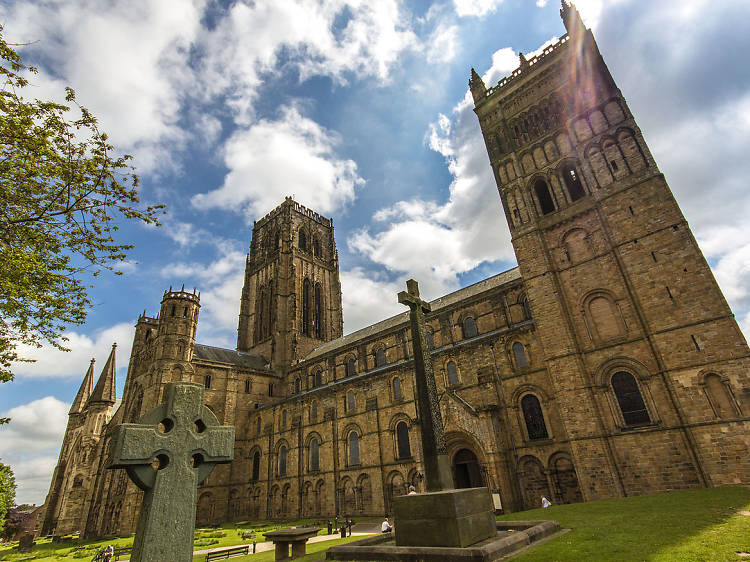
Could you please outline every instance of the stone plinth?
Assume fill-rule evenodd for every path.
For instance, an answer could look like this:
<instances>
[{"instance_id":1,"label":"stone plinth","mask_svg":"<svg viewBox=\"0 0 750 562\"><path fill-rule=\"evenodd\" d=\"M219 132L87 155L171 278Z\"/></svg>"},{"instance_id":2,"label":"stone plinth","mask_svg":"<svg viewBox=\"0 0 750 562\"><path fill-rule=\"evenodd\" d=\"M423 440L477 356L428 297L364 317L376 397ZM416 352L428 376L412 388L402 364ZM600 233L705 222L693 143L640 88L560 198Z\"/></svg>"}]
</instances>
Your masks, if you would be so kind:
<instances>
[{"instance_id":1,"label":"stone plinth","mask_svg":"<svg viewBox=\"0 0 750 562\"><path fill-rule=\"evenodd\" d=\"M486 488L470 488L449 490L402 496L394 498L395 540L397 546L446 547L466 547L495 536L496 532L492 500Z\"/></svg>"},{"instance_id":2,"label":"stone plinth","mask_svg":"<svg viewBox=\"0 0 750 562\"><path fill-rule=\"evenodd\" d=\"M309 538L316 536L321 528L290 528L264 533L264 537L274 543L275 549L275 560L280 561L298 558L306 555L306 543ZM290 543L292 548L291 556L290 558L289 549Z\"/></svg>"}]
</instances>

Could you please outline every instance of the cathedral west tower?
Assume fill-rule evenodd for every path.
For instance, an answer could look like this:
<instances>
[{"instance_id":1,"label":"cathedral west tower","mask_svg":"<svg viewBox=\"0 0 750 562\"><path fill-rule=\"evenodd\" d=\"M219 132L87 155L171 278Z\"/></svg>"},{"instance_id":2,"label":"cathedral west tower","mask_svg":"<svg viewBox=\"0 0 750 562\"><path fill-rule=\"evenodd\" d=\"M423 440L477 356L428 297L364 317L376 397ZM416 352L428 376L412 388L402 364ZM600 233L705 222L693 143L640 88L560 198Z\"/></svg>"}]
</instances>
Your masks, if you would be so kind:
<instances>
[{"instance_id":1,"label":"cathedral west tower","mask_svg":"<svg viewBox=\"0 0 750 562\"><path fill-rule=\"evenodd\" d=\"M322 343L342 336L343 324L338 258L334 237L332 220L306 208L287 197L285 201L267 215L254 223L250 248L247 258L244 283L240 308L237 349L260 355L270 360L273 367L283 370Z\"/></svg>"},{"instance_id":2,"label":"cathedral west tower","mask_svg":"<svg viewBox=\"0 0 750 562\"><path fill-rule=\"evenodd\" d=\"M732 314L684 218L594 40L575 7L563 0L561 14L568 34L533 58L521 56L520 67L490 89L474 71L469 84L537 329L555 397L563 413L564 439L569 439L585 499L661 491L683 487L733 484L748 476L748 441L743 437L746 415L732 389L748 389L748 348ZM693 402L708 399L710 410L695 410ZM719 419L720 425L705 425Z\"/></svg>"}]
</instances>

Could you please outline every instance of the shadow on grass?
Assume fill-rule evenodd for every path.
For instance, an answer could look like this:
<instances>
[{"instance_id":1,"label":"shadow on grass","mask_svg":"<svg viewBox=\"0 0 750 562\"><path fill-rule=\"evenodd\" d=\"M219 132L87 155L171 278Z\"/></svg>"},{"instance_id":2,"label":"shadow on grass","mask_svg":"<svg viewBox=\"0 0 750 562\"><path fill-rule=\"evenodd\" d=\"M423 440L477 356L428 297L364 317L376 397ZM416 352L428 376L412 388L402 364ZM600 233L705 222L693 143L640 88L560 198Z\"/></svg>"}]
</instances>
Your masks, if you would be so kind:
<instances>
[{"instance_id":1,"label":"shadow on grass","mask_svg":"<svg viewBox=\"0 0 750 562\"><path fill-rule=\"evenodd\" d=\"M498 520L553 519L572 532L540 546L517 558L524 561L565 560L642 560L667 561L680 560L735 561L739 558L737 552L750 551L750 517L739 514L740 510L750 509L750 490L746 487L725 487L683 491L657 495L613 499L577 504L555 506L545 509L537 509L500 516Z\"/></svg>"}]
</instances>

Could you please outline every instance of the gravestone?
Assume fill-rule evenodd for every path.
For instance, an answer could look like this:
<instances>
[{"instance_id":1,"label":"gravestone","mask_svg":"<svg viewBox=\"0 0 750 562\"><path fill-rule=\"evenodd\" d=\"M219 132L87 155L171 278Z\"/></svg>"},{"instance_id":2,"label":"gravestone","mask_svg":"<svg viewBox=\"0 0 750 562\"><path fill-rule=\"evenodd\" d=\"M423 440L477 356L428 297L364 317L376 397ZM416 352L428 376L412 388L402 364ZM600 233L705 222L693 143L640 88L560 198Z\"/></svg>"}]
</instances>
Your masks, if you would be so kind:
<instances>
[{"instance_id":1,"label":"gravestone","mask_svg":"<svg viewBox=\"0 0 750 562\"><path fill-rule=\"evenodd\" d=\"M34 539L34 535L27 533L22 535L19 540L18 551L24 553L32 552L32 548L35 544Z\"/></svg>"},{"instance_id":2,"label":"gravestone","mask_svg":"<svg viewBox=\"0 0 750 562\"><path fill-rule=\"evenodd\" d=\"M411 279L407 281L407 291L398 293L398 302L410 306L410 316L419 419L427 493L394 497L395 541L397 546L448 547L466 547L497 535L492 504L488 489L482 488L454 489L450 460L447 452L434 375L427 341L424 314L431 311L430 304L420 298L418 283Z\"/></svg>"},{"instance_id":3,"label":"gravestone","mask_svg":"<svg viewBox=\"0 0 750 562\"><path fill-rule=\"evenodd\" d=\"M234 427L220 426L216 417L203 403L204 387L198 383L169 383L165 386L163 403L150 411L137 423L122 424L116 427L110 445L107 469L125 468L130 478L144 493L131 558L132 562L150 562L164 560L187 562L192 560L197 493L196 488L211 472L216 464L231 462L234 448Z\"/></svg>"}]
</instances>

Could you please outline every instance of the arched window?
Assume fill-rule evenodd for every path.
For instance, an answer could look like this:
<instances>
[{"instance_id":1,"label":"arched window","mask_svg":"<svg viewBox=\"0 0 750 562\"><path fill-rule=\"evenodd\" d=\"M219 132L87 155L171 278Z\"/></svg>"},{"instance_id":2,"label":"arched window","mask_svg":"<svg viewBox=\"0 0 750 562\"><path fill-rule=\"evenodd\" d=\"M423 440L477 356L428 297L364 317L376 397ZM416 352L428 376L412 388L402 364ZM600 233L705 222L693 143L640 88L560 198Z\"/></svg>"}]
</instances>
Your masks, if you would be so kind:
<instances>
[{"instance_id":1,"label":"arched window","mask_svg":"<svg viewBox=\"0 0 750 562\"><path fill-rule=\"evenodd\" d=\"M261 288L258 298L257 305L257 318L256 341L260 341L266 337L264 332L266 324L266 308L265 303L267 299L266 296L266 292L265 288Z\"/></svg>"},{"instance_id":2,"label":"arched window","mask_svg":"<svg viewBox=\"0 0 750 562\"><path fill-rule=\"evenodd\" d=\"M411 452L410 447L408 425L402 421L396 425L396 433L398 459L407 459L411 458Z\"/></svg>"},{"instance_id":3,"label":"arched window","mask_svg":"<svg viewBox=\"0 0 750 562\"><path fill-rule=\"evenodd\" d=\"M402 392L401 381L399 377L394 377L392 382L393 394L393 400L401 400L403 396L402 397Z\"/></svg>"},{"instance_id":4,"label":"arched window","mask_svg":"<svg viewBox=\"0 0 750 562\"><path fill-rule=\"evenodd\" d=\"M303 251L307 251L307 240L305 231L302 229L300 229L298 235L298 245L299 249Z\"/></svg>"},{"instance_id":5,"label":"arched window","mask_svg":"<svg viewBox=\"0 0 750 562\"><path fill-rule=\"evenodd\" d=\"M455 385L459 383L458 375L457 366L454 361L449 361L446 366L447 373L448 377L448 385Z\"/></svg>"},{"instance_id":6,"label":"arched window","mask_svg":"<svg viewBox=\"0 0 750 562\"><path fill-rule=\"evenodd\" d=\"M528 435L530 440L539 439L544 439L548 438L548 434L543 414L540 403L537 397L531 394L526 394L521 401L521 405Z\"/></svg>"},{"instance_id":7,"label":"arched window","mask_svg":"<svg viewBox=\"0 0 750 562\"><path fill-rule=\"evenodd\" d=\"M274 383L269 383L268 386L268 396L271 396L271 398L274 394Z\"/></svg>"},{"instance_id":8,"label":"arched window","mask_svg":"<svg viewBox=\"0 0 750 562\"><path fill-rule=\"evenodd\" d=\"M300 392L301 388L300 380L298 376L294 381L294 392L295 394Z\"/></svg>"},{"instance_id":9,"label":"arched window","mask_svg":"<svg viewBox=\"0 0 750 562\"><path fill-rule=\"evenodd\" d=\"M348 439L349 453L349 465L351 466L360 464L359 447L359 437L357 433L353 431L349 435Z\"/></svg>"},{"instance_id":10,"label":"arched window","mask_svg":"<svg viewBox=\"0 0 750 562\"><path fill-rule=\"evenodd\" d=\"M347 399L346 410L350 412L355 410L356 408L356 402L355 393L351 390L347 392Z\"/></svg>"},{"instance_id":11,"label":"arched window","mask_svg":"<svg viewBox=\"0 0 750 562\"><path fill-rule=\"evenodd\" d=\"M616 397L626 425L634 425L648 423L651 421L643 399L634 376L630 373L621 371L614 374L611 380L612 388Z\"/></svg>"},{"instance_id":12,"label":"arched window","mask_svg":"<svg viewBox=\"0 0 750 562\"><path fill-rule=\"evenodd\" d=\"M512 349L516 366L519 369L527 368L529 365L528 361L523 344L519 342L513 342Z\"/></svg>"},{"instance_id":13,"label":"arched window","mask_svg":"<svg viewBox=\"0 0 750 562\"><path fill-rule=\"evenodd\" d=\"M245 380L245 393L250 393L251 391L251 382L248 378L248 380Z\"/></svg>"},{"instance_id":14,"label":"arched window","mask_svg":"<svg viewBox=\"0 0 750 562\"><path fill-rule=\"evenodd\" d=\"M281 420L281 428L284 429L286 428L287 422L287 411L285 410L282 411Z\"/></svg>"},{"instance_id":15,"label":"arched window","mask_svg":"<svg viewBox=\"0 0 750 562\"><path fill-rule=\"evenodd\" d=\"M256 451L253 456L252 469L252 481L256 481L259 480L260 468L260 452Z\"/></svg>"},{"instance_id":16,"label":"arched window","mask_svg":"<svg viewBox=\"0 0 750 562\"><path fill-rule=\"evenodd\" d=\"M384 348L380 347L375 352L375 366L378 367L384 366L386 363L386 356Z\"/></svg>"},{"instance_id":17,"label":"arched window","mask_svg":"<svg viewBox=\"0 0 750 562\"><path fill-rule=\"evenodd\" d=\"M277 230L274 235L274 247L277 249L279 249L280 245L280 238L279 233Z\"/></svg>"},{"instance_id":18,"label":"arched window","mask_svg":"<svg viewBox=\"0 0 750 562\"><path fill-rule=\"evenodd\" d=\"M318 412L318 406L317 401L313 401L311 405L310 414L310 421L313 422L317 422Z\"/></svg>"},{"instance_id":19,"label":"arched window","mask_svg":"<svg viewBox=\"0 0 750 562\"><path fill-rule=\"evenodd\" d=\"M432 350L435 348L434 339L434 334L432 329L428 329L426 332L427 343L428 345L428 349Z\"/></svg>"},{"instance_id":20,"label":"arched window","mask_svg":"<svg viewBox=\"0 0 750 562\"><path fill-rule=\"evenodd\" d=\"M730 391L724 381L716 374L710 374L705 377L705 388L709 398L710 403L715 413L716 417L721 418L728 418L737 416L737 412L732 399Z\"/></svg>"},{"instance_id":21,"label":"arched window","mask_svg":"<svg viewBox=\"0 0 750 562\"><path fill-rule=\"evenodd\" d=\"M352 376L356 374L356 362L354 358L350 358L347 360L346 369L346 376L348 377Z\"/></svg>"},{"instance_id":22,"label":"arched window","mask_svg":"<svg viewBox=\"0 0 750 562\"><path fill-rule=\"evenodd\" d=\"M256 421L256 435L260 435L261 431L261 420L259 417Z\"/></svg>"},{"instance_id":23,"label":"arched window","mask_svg":"<svg viewBox=\"0 0 750 562\"><path fill-rule=\"evenodd\" d=\"M285 445L282 445L279 450L278 475L281 476L286 476L287 468L287 449Z\"/></svg>"},{"instance_id":24,"label":"arched window","mask_svg":"<svg viewBox=\"0 0 750 562\"><path fill-rule=\"evenodd\" d=\"M323 312L322 291L320 283L316 283L315 288L314 318L315 332L316 337L319 339L323 339Z\"/></svg>"},{"instance_id":25,"label":"arched window","mask_svg":"<svg viewBox=\"0 0 750 562\"><path fill-rule=\"evenodd\" d=\"M315 370L311 376L312 387L314 388L318 387L322 385L322 368L317 368L319 369Z\"/></svg>"},{"instance_id":26,"label":"arched window","mask_svg":"<svg viewBox=\"0 0 750 562\"><path fill-rule=\"evenodd\" d=\"M541 213L545 215L555 211L555 208L551 193L547 182L542 179L538 179L534 184L534 188L540 207Z\"/></svg>"},{"instance_id":27,"label":"arched window","mask_svg":"<svg viewBox=\"0 0 750 562\"><path fill-rule=\"evenodd\" d=\"M472 338L477 336L478 334L476 323L473 317L468 316L463 320L462 329L464 339Z\"/></svg>"},{"instance_id":28,"label":"arched window","mask_svg":"<svg viewBox=\"0 0 750 562\"><path fill-rule=\"evenodd\" d=\"M575 201L585 196L585 192L579 175L575 167L569 164L565 164L560 170L564 183L567 188L571 201Z\"/></svg>"},{"instance_id":29,"label":"arched window","mask_svg":"<svg viewBox=\"0 0 750 562\"><path fill-rule=\"evenodd\" d=\"M321 249L320 242L316 234L313 238L313 254L316 258L321 256Z\"/></svg>"},{"instance_id":30,"label":"arched window","mask_svg":"<svg viewBox=\"0 0 750 562\"><path fill-rule=\"evenodd\" d=\"M310 441L309 454L310 454L309 461L309 472L315 472L319 471L319 444L318 439L314 438Z\"/></svg>"},{"instance_id":31,"label":"arched window","mask_svg":"<svg viewBox=\"0 0 750 562\"><path fill-rule=\"evenodd\" d=\"M170 316L174 317L176 312L176 305L172 305L171 307Z\"/></svg>"},{"instance_id":32,"label":"arched window","mask_svg":"<svg viewBox=\"0 0 750 562\"><path fill-rule=\"evenodd\" d=\"M206 375L204 378L204 386L206 389L210 389L211 387L211 375Z\"/></svg>"},{"instance_id":33,"label":"arched window","mask_svg":"<svg viewBox=\"0 0 750 562\"><path fill-rule=\"evenodd\" d=\"M530 320L532 318L531 311L529 303L528 298L524 297L521 300L521 304L524 312L524 316L526 320Z\"/></svg>"},{"instance_id":34,"label":"arched window","mask_svg":"<svg viewBox=\"0 0 750 562\"><path fill-rule=\"evenodd\" d=\"M310 281L306 278L303 282L302 295L302 333L306 335L310 335L310 296Z\"/></svg>"}]
</instances>

